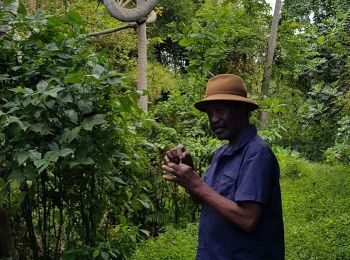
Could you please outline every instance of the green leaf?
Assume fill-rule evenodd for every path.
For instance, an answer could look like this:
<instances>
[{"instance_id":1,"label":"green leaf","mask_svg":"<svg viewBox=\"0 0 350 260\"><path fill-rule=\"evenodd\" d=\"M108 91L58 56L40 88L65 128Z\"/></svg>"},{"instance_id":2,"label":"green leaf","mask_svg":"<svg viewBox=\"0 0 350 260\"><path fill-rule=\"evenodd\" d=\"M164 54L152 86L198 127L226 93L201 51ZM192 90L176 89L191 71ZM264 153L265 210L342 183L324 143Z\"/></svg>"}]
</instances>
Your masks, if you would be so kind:
<instances>
[{"instance_id":1,"label":"green leaf","mask_svg":"<svg viewBox=\"0 0 350 260\"><path fill-rule=\"evenodd\" d=\"M65 53L60 53L56 55L62 59L71 59L74 57Z\"/></svg>"},{"instance_id":2,"label":"green leaf","mask_svg":"<svg viewBox=\"0 0 350 260\"><path fill-rule=\"evenodd\" d=\"M60 92L58 95L59 102L60 101L66 103L73 103L73 98L71 94L70 93L66 93Z\"/></svg>"},{"instance_id":3,"label":"green leaf","mask_svg":"<svg viewBox=\"0 0 350 260\"><path fill-rule=\"evenodd\" d=\"M48 82L43 80L41 81L36 85L36 89L41 92L42 92L47 88L48 84Z\"/></svg>"},{"instance_id":4,"label":"green leaf","mask_svg":"<svg viewBox=\"0 0 350 260\"><path fill-rule=\"evenodd\" d=\"M83 114L88 114L92 112L93 106L91 101L87 101L79 100L78 102L78 106L81 112L82 110Z\"/></svg>"},{"instance_id":5,"label":"green leaf","mask_svg":"<svg viewBox=\"0 0 350 260\"><path fill-rule=\"evenodd\" d=\"M140 199L136 199L143 205L144 208L149 209L150 209L150 207L149 203Z\"/></svg>"},{"instance_id":6,"label":"green leaf","mask_svg":"<svg viewBox=\"0 0 350 260\"><path fill-rule=\"evenodd\" d=\"M58 158L61 157L65 157L73 153L74 151L72 149L68 148L64 148L60 150L49 151L45 153L44 158L44 159L49 161L52 162L57 162Z\"/></svg>"},{"instance_id":7,"label":"green leaf","mask_svg":"<svg viewBox=\"0 0 350 260\"><path fill-rule=\"evenodd\" d=\"M93 257L95 258L100 254L100 250L99 249L95 249L93 253Z\"/></svg>"},{"instance_id":8,"label":"green leaf","mask_svg":"<svg viewBox=\"0 0 350 260\"><path fill-rule=\"evenodd\" d=\"M82 25L82 20L80 16L77 12L73 11L69 11L68 16L68 20L72 22L80 25L81 23Z\"/></svg>"},{"instance_id":9,"label":"green leaf","mask_svg":"<svg viewBox=\"0 0 350 260\"><path fill-rule=\"evenodd\" d=\"M102 259L107 260L111 259L109 258L109 254L106 252L101 252L101 255Z\"/></svg>"},{"instance_id":10,"label":"green leaf","mask_svg":"<svg viewBox=\"0 0 350 260\"><path fill-rule=\"evenodd\" d=\"M102 124L106 122L106 120L104 118L107 116L104 114L97 114L93 116L91 116L89 117L84 120L82 124L84 129L87 130L92 130L92 128L93 126Z\"/></svg>"},{"instance_id":11,"label":"green leaf","mask_svg":"<svg viewBox=\"0 0 350 260\"><path fill-rule=\"evenodd\" d=\"M38 133L42 135L45 135L50 134L52 129L47 126L46 124L42 123L36 123L38 124L34 124L30 126L30 130L34 132Z\"/></svg>"},{"instance_id":12,"label":"green leaf","mask_svg":"<svg viewBox=\"0 0 350 260\"><path fill-rule=\"evenodd\" d=\"M65 88L59 87L55 87L47 91L45 91L45 93L46 95L51 96L55 98L57 97L57 93L63 90Z\"/></svg>"},{"instance_id":13,"label":"green leaf","mask_svg":"<svg viewBox=\"0 0 350 260\"><path fill-rule=\"evenodd\" d=\"M67 83L77 83L82 84L84 81L84 73L82 72L74 72L76 73L71 73L67 75L64 77L64 81Z\"/></svg>"},{"instance_id":14,"label":"green leaf","mask_svg":"<svg viewBox=\"0 0 350 260\"><path fill-rule=\"evenodd\" d=\"M141 232L144 234L148 237L150 236L150 232L146 230L142 229L140 229L140 233Z\"/></svg>"},{"instance_id":15,"label":"green leaf","mask_svg":"<svg viewBox=\"0 0 350 260\"><path fill-rule=\"evenodd\" d=\"M18 11L17 9L18 14L24 15L23 16L27 14L27 11L25 5L21 2L19 2Z\"/></svg>"},{"instance_id":16,"label":"green leaf","mask_svg":"<svg viewBox=\"0 0 350 260\"><path fill-rule=\"evenodd\" d=\"M179 45L183 47L186 47L190 45L191 43L191 41L187 39L183 38L185 39L181 39L179 42Z\"/></svg>"},{"instance_id":17,"label":"green leaf","mask_svg":"<svg viewBox=\"0 0 350 260\"><path fill-rule=\"evenodd\" d=\"M104 67L98 64L93 68L93 75L97 75L99 76L105 71Z\"/></svg>"},{"instance_id":18,"label":"green leaf","mask_svg":"<svg viewBox=\"0 0 350 260\"><path fill-rule=\"evenodd\" d=\"M317 42L319 44L323 43L325 39L325 37L326 36L322 35L318 37Z\"/></svg>"},{"instance_id":19,"label":"green leaf","mask_svg":"<svg viewBox=\"0 0 350 260\"><path fill-rule=\"evenodd\" d=\"M108 178L113 182L116 182L123 185L127 185L125 184L127 183L120 178L115 176L112 176Z\"/></svg>"},{"instance_id":20,"label":"green leaf","mask_svg":"<svg viewBox=\"0 0 350 260\"><path fill-rule=\"evenodd\" d=\"M64 113L67 115L71 122L74 122L72 123L77 124L78 120L78 115L76 111L72 109L68 110Z\"/></svg>"},{"instance_id":21,"label":"green leaf","mask_svg":"<svg viewBox=\"0 0 350 260\"><path fill-rule=\"evenodd\" d=\"M17 161L19 165L22 165L29 157L29 155L27 151L22 151L18 153L15 156Z\"/></svg>"},{"instance_id":22,"label":"green leaf","mask_svg":"<svg viewBox=\"0 0 350 260\"><path fill-rule=\"evenodd\" d=\"M29 150L29 157L33 162L37 160L41 159L41 153L35 150Z\"/></svg>"},{"instance_id":23,"label":"green leaf","mask_svg":"<svg viewBox=\"0 0 350 260\"><path fill-rule=\"evenodd\" d=\"M65 157L75 152L71 149L69 148L64 148L58 151L58 155L61 157Z\"/></svg>"},{"instance_id":24,"label":"green leaf","mask_svg":"<svg viewBox=\"0 0 350 260\"><path fill-rule=\"evenodd\" d=\"M2 81L10 79L9 76L9 74L0 74L0 81Z\"/></svg>"},{"instance_id":25,"label":"green leaf","mask_svg":"<svg viewBox=\"0 0 350 260\"><path fill-rule=\"evenodd\" d=\"M52 43L47 44L45 47L46 50L50 52L55 52L59 50L59 48L58 48L56 43L52 42Z\"/></svg>"},{"instance_id":26,"label":"green leaf","mask_svg":"<svg viewBox=\"0 0 350 260\"><path fill-rule=\"evenodd\" d=\"M22 130L27 131L25 130L29 127L23 123L18 117L14 116L10 116L8 117L8 121L11 125L11 123L17 123L20 127Z\"/></svg>"},{"instance_id":27,"label":"green leaf","mask_svg":"<svg viewBox=\"0 0 350 260\"><path fill-rule=\"evenodd\" d=\"M34 161L34 165L38 168L42 167L45 163L49 163L49 161L45 159L39 159Z\"/></svg>"},{"instance_id":28,"label":"green leaf","mask_svg":"<svg viewBox=\"0 0 350 260\"><path fill-rule=\"evenodd\" d=\"M85 158L84 158L80 160L72 162L69 163L70 168L72 168L78 165L89 165L94 164L94 160L92 158L88 157L87 157Z\"/></svg>"},{"instance_id":29,"label":"green leaf","mask_svg":"<svg viewBox=\"0 0 350 260\"><path fill-rule=\"evenodd\" d=\"M67 142L69 143L75 139L76 139L79 134L79 133L81 129L80 125L79 127L76 127L71 130L69 129L64 131L64 132L61 139L61 143Z\"/></svg>"}]
</instances>

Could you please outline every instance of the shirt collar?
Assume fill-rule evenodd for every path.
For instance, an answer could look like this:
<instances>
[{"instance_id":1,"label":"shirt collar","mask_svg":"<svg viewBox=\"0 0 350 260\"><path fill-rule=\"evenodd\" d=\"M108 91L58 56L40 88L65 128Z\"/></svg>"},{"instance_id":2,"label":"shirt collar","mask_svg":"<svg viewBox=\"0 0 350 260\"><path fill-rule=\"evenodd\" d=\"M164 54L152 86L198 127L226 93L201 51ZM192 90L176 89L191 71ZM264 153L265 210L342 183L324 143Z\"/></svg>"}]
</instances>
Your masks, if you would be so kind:
<instances>
[{"instance_id":1,"label":"shirt collar","mask_svg":"<svg viewBox=\"0 0 350 260\"><path fill-rule=\"evenodd\" d=\"M255 125L250 124L241 134L239 138L232 148L228 143L225 145L224 145L222 154L220 155L225 155L229 156L233 154L234 152L238 150L246 144L257 134L257 130L255 126Z\"/></svg>"}]
</instances>

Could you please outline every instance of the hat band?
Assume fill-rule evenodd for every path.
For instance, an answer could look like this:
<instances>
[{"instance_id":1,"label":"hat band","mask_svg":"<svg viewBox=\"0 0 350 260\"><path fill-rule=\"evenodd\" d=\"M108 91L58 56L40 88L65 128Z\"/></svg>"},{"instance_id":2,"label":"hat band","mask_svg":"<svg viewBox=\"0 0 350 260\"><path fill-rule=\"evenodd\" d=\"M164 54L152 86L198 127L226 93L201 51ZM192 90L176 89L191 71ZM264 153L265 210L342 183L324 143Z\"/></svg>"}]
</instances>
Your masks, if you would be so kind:
<instances>
[{"instance_id":1,"label":"hat band","mask_svg":"<svg viewBox=\"0 0 350 260\"><path fill-rule=\"evenodd\" d=\"M206 93L206 97L210 97L212 95L222 94L229 95L241 96L242 97L247 98L247 93L245 92L236 91L232 90L226 90L220 91L216 90L215 93Z\"/></svg>"}]
</instances>

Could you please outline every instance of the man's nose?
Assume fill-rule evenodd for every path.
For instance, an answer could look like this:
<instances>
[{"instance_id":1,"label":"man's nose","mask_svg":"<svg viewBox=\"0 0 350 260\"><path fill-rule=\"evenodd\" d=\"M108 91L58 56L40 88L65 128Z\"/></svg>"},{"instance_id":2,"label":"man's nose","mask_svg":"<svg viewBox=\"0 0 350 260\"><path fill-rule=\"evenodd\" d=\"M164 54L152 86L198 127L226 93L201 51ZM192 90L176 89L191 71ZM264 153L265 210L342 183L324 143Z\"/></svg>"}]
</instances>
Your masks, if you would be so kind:
<instances>
[{"instance_id":1,"label":"man's nose","mask_svg":"<svg viewBox=\"0 0 350 260\"><path fill-rule=\"evenodd\" d=\"M210 116L210 121L214 123L219 121L219 116L217 112L212 112Z\"/></svg>"}]
</instances>

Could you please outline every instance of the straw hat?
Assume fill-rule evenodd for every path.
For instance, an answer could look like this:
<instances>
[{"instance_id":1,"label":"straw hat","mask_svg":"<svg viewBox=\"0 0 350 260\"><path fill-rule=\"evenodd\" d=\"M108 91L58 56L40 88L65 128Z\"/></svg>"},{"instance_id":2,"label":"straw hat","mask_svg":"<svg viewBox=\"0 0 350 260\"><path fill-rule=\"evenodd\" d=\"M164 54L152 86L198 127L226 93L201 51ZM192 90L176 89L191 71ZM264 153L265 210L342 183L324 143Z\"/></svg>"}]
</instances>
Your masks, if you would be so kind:
<instances>
[{"instance_id":1,"label":"straw hat","mask_svg":"<svg viewBox=\"0 0 350 260\"><path fill-rule=\"evenodd\" d=\"M206 91L206 97L202 100L193 105L199 110L205 112L207 107L210 106L212 101L228 101L243 102L247 104L249 111L252 111L259 108L259 105L254 101L248 98L247 97L247 91L243 79L236 75L232 74L223 74L212 77L214 78L209 79L207 84Z\"/></svg>"}]
</instances>

